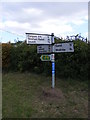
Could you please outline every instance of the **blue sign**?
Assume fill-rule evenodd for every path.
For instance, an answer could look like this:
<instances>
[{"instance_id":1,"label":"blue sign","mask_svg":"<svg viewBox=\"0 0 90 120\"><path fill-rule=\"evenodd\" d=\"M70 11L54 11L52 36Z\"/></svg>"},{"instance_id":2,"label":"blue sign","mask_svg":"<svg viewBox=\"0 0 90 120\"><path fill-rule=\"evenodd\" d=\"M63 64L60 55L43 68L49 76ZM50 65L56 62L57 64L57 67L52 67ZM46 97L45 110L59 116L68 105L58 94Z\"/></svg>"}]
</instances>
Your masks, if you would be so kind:
<instances>
[{"instance_id":1,"label":"blue sign","mask_svg":"<svg viewBox=\"0 0 90 120\"><path fill-rule=\"evenodd\" d=\"M56 63L52 62L52 71L55 71L55 64Z\"/></svg>"}]
</instances>

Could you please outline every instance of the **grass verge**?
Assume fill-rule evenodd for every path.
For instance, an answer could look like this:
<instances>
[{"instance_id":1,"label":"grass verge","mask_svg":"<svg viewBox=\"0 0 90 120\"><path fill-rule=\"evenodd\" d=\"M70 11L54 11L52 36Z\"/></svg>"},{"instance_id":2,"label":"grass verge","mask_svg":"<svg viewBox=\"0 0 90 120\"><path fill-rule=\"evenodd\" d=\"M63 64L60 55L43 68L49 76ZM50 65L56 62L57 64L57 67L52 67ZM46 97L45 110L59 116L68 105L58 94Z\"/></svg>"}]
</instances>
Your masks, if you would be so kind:
<instances>
[{"instance_id":1,"label":"grass verge","mask_svg":"<svg viewBox=\"0 0 90 120\"><path fill-rule=\"evenodd\" d=\"M41 76L43 75L38 75L31 73L4 73L2 77L2 82L3 86L2 88L3 96L2 94L3 104L3 111L2 109L3 118L87 118L88 116L88 82L86 81L72 80L70 79L64 80L57 78L56 81L56 85L54 91L51 87L51 77Z\"/></svg>"}]
</instances>

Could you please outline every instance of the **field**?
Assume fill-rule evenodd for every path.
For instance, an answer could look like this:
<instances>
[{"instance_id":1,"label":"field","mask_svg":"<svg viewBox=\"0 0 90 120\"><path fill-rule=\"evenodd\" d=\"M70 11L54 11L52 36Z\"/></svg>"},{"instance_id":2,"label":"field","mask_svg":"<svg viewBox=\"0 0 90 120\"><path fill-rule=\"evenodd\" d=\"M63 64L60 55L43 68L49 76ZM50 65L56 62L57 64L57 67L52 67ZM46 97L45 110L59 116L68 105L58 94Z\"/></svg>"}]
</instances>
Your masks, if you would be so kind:
<instances>
[{"instance_id":1,"label":"field","mask_svg":"<svg viewBox=\"0 0 90 120\"><path fill-rule=\"evenodd\" d=\"M64 79L56 78L56 84L55 89L52 89L51 86L51 77L44 76L31 73L20 73L16 72L18 73L3 73L2 79L3 89L2 87L3 97L3 111L2 109L3 118L87 118L88 116L88 81L84 81L68 79Z\"/></svg>"}]
</instances>

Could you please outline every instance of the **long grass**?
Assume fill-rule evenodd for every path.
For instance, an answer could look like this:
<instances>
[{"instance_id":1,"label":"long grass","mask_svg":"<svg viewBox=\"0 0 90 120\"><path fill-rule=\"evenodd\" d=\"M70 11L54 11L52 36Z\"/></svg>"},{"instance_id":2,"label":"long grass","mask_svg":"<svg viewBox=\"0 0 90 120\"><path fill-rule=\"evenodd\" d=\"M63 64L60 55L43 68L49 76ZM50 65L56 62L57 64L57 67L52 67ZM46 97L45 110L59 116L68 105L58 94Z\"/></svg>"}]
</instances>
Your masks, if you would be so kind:
<instances>
[{"instance_id":1,"label":"long grass","mask_svg":"<svg viewBox=\"0 0 90 120\"><path fill-rule=\"evenodd\" d=\"M86 81L73 80L69 79L64 80L59 78L56 79L56 85L54 91L51 87L51 77L44 76L42 75L38 75L31 73L4 73L2 78L3 89L2 87L3 95L3 108L2 112L3 114L3 118L87 118L88 116L88 82ZM51 93L49 92L47 91L51 91ZM54 94L53 95L53 90L54 92Z\"/></svg>"}]
</instances>

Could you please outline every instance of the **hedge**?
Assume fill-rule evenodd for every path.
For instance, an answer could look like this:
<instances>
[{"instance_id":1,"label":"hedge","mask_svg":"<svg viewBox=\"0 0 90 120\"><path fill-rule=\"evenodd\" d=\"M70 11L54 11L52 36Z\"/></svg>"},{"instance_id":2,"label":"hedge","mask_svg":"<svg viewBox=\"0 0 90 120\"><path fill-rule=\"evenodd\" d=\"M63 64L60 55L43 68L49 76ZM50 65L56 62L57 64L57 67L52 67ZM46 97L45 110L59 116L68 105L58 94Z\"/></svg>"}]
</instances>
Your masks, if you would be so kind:
<instances>
[{"instance_id":1,"label":"hedge","mask_svg":"<svg viewBox=\"0 0 90 120\"><path fill-rule=\"evenodd\" d=\"M43 73L47 75L51 75L51 62L42 62L40 59L41 54L37 54L37 49L36 45L27 45L24 41L24 43L19 42L21 43L16 42L18 43L12 44L8 43L6 44L2 44L2 55L3 71L5 70L10 71L15 71L26 72L24 71L32 72L40 74ZM78 41L73 41L74 43L74 52L72 53L60 53L55 54L56 72L56 76L59 77L66 78L68 77L73 78L77 78L85 80L88 79L88 66L89 64L88 57L90 57L90 44L88 43L86 43L80 40L76 40Z\"/></svg>"}]
</instances>

